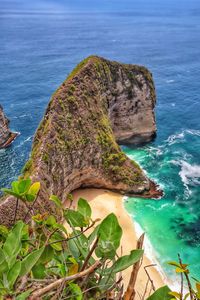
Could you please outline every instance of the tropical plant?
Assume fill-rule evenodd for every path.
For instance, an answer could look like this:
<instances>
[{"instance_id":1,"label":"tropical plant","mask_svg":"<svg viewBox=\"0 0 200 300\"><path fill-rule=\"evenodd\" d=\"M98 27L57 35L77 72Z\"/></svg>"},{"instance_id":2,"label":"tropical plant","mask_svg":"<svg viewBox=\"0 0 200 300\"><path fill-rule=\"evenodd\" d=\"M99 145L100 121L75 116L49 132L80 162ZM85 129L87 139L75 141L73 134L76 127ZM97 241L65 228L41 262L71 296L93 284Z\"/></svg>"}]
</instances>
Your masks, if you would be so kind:
<instances>
[{"instance_id":1,"label":"tropical plant","mask_svg":"<svg viewBox=\"0 0 200 300\"><path fill-rule=\"evenodd\" d=\"M16 219L17 212L19 200L21 200L24 202L35 202L40 189L40 182L36 182L32 184L30 178L26 179L24 179L17 181L13 181L10 189L4 188L2 188L2 191L7 194L14 196L16 199L16 204L14 216L13 224L15 223Z\"/></svg>"},{"instance_id":2,"label":"tropical plant","mask_svg":"<svg viewBox=\"0 0 200 300\"><path fill-rule=\"evenodd\" d=\"M84 199L80 198L76 210L72 209L70 204L68 208L64 208L60 199L53 194L50 199L59 210L62 211L63 220L58 220L57 216L47 214L33 214L29 222L18 220L11 228L7 228L1 224L0 229L0 299L15 299L19 300L28 299L75 299L79 300L84 299L115 299L121 292L121 272L141 259L144 250L134 250L128 255L118 257L117 252L119 247L122 234L122 230L115 215L111 213L102 221L92 219L92 212L89 203ZM11 189L3 189L3 191L17 198L17 200L32 202L36 201L40 186L38 182L32 184L30 179L14 181ZM15 220L16 220L18 205L16 205ZM71 202L71 195L68 200Z\"/></svg>"},{"instance_id":3,"label":"tropical plant","mask_svg":"<svg viewBox=\"0 0 200 300\"><path fill-rule=\"evenodd\" d=\"M77 209L72 209L72 196L68 194L69 205L66 209L57 195L51 195L49 200L55 204L55 211L59 211L58 216L51 215L47 212L43 214L39 213L33 214L33 208L40 190L40 182L32 183L30 179L26 179L13 182L11 189L3 189L4 193L14 196L16 200L14 223L10 228L0 224L0 300L7 299L26 300L43 299L47 300L66 299L74 300L91 299L116 299L133 300L135 293L133 283L140 267L143 254L142 246L144 235L138 240L137 250L131 250L130 255L118 256L117 252L119 248L122 235L122 230L115 215L111 213L103 220L93 220L91 207L85 199L80 198L77 205ZM177 262L173 261L168 263L175 268L175 272L180 275L180 291L176 292L165 286L156 290L152 283L153 294L145 299L145 290L142 299L153 300L200 300L200 281L194 278L195 284L191 283L188 264L183 264L179 254ZM133 264L133 276L125 294L123 289L121 272ZM27 203L27 212L28 220L16 220L19 200ZM188 292L184 293L186 284Z\"/></svg>"},{"instance_id":4,"label":"tropical plant","mask_svg":"<svg viewBox=\"0 0 200 300\"><path fill-rule=\"evenodd\" d=\"M176 274L180 274L180 280L181 278L180 285L180 290L179 292L175 291L171 291L169 287L168 286L164 286L155 291L147 300L184 300L188 299L193 300L199 300L200 298L200 281L192 277L192 278L195 282L195 284L192 284L189 275L190 272L187 264L182 263L182 261L180 255L178 255L179 262L173 261L168 262L168 264L176 268L175 269ZM183 293L185 289L187 292ZM184 283L184 279L185 277L185 281Z\"/></svg>"}]
</instances>

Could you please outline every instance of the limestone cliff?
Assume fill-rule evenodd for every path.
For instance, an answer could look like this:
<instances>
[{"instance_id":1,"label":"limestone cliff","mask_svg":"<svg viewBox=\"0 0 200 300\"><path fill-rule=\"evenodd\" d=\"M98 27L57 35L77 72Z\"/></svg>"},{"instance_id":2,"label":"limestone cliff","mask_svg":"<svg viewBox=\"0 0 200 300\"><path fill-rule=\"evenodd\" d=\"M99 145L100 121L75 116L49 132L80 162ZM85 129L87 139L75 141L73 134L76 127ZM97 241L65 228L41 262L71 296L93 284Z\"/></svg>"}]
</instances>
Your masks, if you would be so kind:
<instances>
[{"instance_id":1,"label":"limestone cliff","mask_svg":"<svg viewBox=\"0 0 200 300\"><path fill-rule=\"evenodd\" d=\"M39 181L43 184L36 207L40 210L53 210L48 201L49 194L57 194L64 202L67 194L80 187L90 187L105 188L128 194L140 195L144 197L156 196L161 195L156 190L156 186L145 175L139 166L122 152L116 141L124 143L149 141L155 134L156 129L154 117L155 91L151 74L146 68L138 66L122 64L93 56L81 62L57 90L52 97L42 121L35 135L30 158L24 168L23 177L31 176L34 181ZM11 196L0 206L0 224L4 215L11 215L14 203ZM23 215L26 207L19 212Z\"/></svg>"},{"instance_id":2,"label":"limestone cliff","mask_svg":"<svg viewBox=\"0 0 200 300\"><path fill-rule=\"evenodd\" d=\"M16 137L17 135L17 133L14 133L10 131L9 126L9 121L7 117L4 114L2 106L0 104L0 149L3 148L8 147Z\"/></svg>"}]
</instances>

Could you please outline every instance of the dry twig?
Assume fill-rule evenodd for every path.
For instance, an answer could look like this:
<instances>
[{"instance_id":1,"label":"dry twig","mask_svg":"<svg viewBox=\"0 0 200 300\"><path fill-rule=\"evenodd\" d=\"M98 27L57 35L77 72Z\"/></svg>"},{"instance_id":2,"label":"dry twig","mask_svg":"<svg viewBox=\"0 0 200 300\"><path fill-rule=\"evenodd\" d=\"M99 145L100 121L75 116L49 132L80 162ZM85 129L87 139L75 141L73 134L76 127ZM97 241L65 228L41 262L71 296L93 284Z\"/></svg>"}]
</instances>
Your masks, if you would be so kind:
<instances>
[{"instance_id":1,"label":"dry twig","mask_svg":"<svg viewBox=\"0 0 200 300\"><path fill-rule=\"evenodd\" d=\"M64 282L64 283L68 281L75 280L83 277L89 274L94 272L99 266L100 268L101 263L100 261L96 261L92 266L85 270L76 274L63 278L61 278L42 288L33 292L30 298L30 300L36 300L40 297L44 295L52 290L56 289L59 286Z\"/></svg>"},{"instance_id":2,"label":"dry twig","mask_svg":"<svg viewBox=\"0 0 200 300\"><path fill-rule=\"evenodd\" d=\"M151 282L151 285L154 292L156 289L154 285L154 283L149 274L147 270L147 268L151 267L155 267L157 265L155 264L152 264L145 266L144 269L150 282Z\"/></svg>"},{"instance_id":3,"label":"dry twig","mask_svg":"<svg viewBox=\"0 0 200 300\"><path fill-rule=\"evenodd\" d=\"M131 275L127 290L126 291L124 295L124 296L123 300L134 300L136 292L135 291L135 285L138 273L141 266L141 260L138 261L138 262L134 264ZM142 249L143 247L144 238L145 234L142 234L137 243L137 249Z\"/></svg>"}]
</instances>

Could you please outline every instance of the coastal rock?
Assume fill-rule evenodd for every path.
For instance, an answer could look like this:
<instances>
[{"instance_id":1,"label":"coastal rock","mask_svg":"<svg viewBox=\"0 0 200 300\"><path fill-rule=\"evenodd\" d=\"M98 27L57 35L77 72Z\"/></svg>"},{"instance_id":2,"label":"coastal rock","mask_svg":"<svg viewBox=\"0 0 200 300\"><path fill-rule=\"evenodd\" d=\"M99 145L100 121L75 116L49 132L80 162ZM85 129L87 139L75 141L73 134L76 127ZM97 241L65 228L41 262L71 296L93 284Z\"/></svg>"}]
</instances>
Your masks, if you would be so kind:
<instances>
[{"instance_id":1,"label":"coastal rock","mask_svg":"<svg viewBox=\"0 0 200 300\"><path fill-rule=\"evenodd\" d=\"M156 131L154 115L155 97L155 91L151 73L143 67L112 62L96 56L92 56L81 62L57 90L52 97L42 121L35 135L30 158L23 169L23 177L30 177L35 181L40 181L42 187L34 210L54 212L54 205L48 201L50 194L55 194L65 201L68 194L80 187L86 187L105 188L125 194L139 195L143 197L157 197L161 195L153 182L148 179L137 163L129 159L121 150L116 140L120 143L144 142L148 141L154 136ZM0 223L9 223L12 218L11 214L14 210L15 202L13 198L9 197L0 205ZM26 210L25 206L20 209L20 217L24 214Z\"/></svg>"},{"instance_id":2,"label":"coastal rock","mask_svg":"<svg viewBox=\"0 0 200 300\"><path fill-rule=\"evenodd\" d=\"M7 147L11 144L18 134L16 133L11 132L9 128L9 121L7 117L4 114L2 106L0 104L0 149Z\"/></svg>"},{"instance_id":3,"label":"coastal rock","mask_svg":"<svg viewBox=\"0 0 200 300\"><path fill-rule=\"evenodd\" d=\"M114 65L112 71L115 76L115 88L107 90L107 94L110 101L108 110L112 128L117 142L121 144L139 144L151 141L156 136L156 127L154 111L156 100L154 85L151 74L145 67L126 65L122 67ZM112 93L113 89L115 93Z\"/></svg>"}]
</instances>

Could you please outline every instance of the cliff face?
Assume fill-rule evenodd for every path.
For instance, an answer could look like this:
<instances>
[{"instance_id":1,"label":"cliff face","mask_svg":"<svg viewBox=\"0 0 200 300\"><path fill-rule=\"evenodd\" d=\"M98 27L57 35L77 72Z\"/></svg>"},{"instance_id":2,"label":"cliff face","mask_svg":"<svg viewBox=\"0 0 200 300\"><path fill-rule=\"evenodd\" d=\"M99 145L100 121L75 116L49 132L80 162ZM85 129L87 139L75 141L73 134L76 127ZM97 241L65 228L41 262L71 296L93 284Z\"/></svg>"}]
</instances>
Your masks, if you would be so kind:
<instances>
[{"instance_id":1,"label":"cliff face","mask_svg":"<svg viewBox=\"0 0 200 300\"><path fill-rule=\"evenodd\" d=\"M0 104L0 149L3 148L8 147L16 137L17 135L17 133L12 133L9 128L9 121L5 115L4 114L2 106Z\"/></svg>"},{"instance_id":2,"label":"cliff face","mask_svg":"<svg viewBox=\"0 0 200 300\"><path fill-rule=\"evenodd\" d=\"M24 168L23 177L31 176L34 181L40 181L42 186L37 203L36 209L43 210L53 210L48 201L49 194L56 194L64 201L68 193L80 187L89 187L106 188L124 193L139 194L144 197L156 196L161 195L156 191L155 184L151 182L137 164L129 159L120 149L116 141L124 143L149 141L154 136L156 131L154 118L155 92L152 77L148 70L143 67L112 62L98 57L90 57L79 64L53 95L42 121L35 135L31 155ZM10 197L0 206L0 223L4 215L12 213L15 201ZM25 206L20 212L22 216L25 210Z\"/></svg>"},{"instance_id":3,"label":"cliff face","mask_svg":"<svg viewBox=\"0 0 200 300\"><path fill-rule=\"evenodd\" d=\"M108 85L108 89L106 92L109 103L108 112L114 134L117 142L123 144L136 144L149 142L156 136L156 128L154 110L156 99L154 85L151 74L148 70L143 67L128 65L119 65L113 64L111 71L114 75L113 86Z\"/></svg>"}]
</instances>

